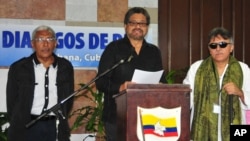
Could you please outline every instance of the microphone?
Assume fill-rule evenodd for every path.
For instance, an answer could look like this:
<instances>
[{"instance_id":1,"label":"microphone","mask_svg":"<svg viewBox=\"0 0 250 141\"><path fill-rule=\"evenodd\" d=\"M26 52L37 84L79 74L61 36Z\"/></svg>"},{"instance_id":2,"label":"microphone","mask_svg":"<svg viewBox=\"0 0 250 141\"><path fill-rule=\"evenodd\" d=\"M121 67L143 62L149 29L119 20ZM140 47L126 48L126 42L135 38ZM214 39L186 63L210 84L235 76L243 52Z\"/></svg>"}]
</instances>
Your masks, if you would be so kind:
<instances>
[{"instance_id":1,"label":"microphone","mask_svg":"<svg viewBox=\"0 0 250 141\"><path fill-rule=\"evenodd\" d=\"M130 62L134 57L132 54L127 58L127 62Z\"/></svg>"},{"instance_id":2,"label":"microphone","mask_svg":"<svg viewBox=\"0 0 250 141\"><path fill-rule=\"evenodd\" d=\"M31 121L27 124L26 123L26 128L28 128L32 125L37 121L51 112L55 113L57 116L58 114L64 118L65 118L62 113L62 112L59 108L61 107L59 106L63 104L77 94L81 91L87 88L88 87L97 80L99 79L116 68L120 65L126 62L130 62L132 60L133 56L132 54L126 59L122 59L111 67L111 68L108 69L99 75L98 75L86 84L77 90L75 91L67 97L61 101L60 102L49 109L41 115L35 119Z\"/></svg>"},{"instance_id":3,"label":"microphone","mask_svg":"<svg viewBox=\"0 0 250 141\"><path fill-rule=\"evenodd\" d=\"M131 55L128 57L127 62L130 62L134 57L134 55L133 55L135 51L135 48L133 47L131 47Z\"/></svg>"}]
</instances>

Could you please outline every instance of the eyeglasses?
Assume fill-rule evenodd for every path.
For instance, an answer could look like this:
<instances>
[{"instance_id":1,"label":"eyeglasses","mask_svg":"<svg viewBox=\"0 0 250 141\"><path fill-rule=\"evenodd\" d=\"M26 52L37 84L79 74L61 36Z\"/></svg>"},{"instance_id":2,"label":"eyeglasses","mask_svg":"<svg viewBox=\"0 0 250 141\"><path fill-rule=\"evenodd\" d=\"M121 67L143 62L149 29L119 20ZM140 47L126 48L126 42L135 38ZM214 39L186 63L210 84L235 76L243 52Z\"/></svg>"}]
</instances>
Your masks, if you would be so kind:
<instances>
[{"instance_id":1,"label":"eyeglasses","mask_svg":"<svg viewBox=\"0 0 250 141\"><path fill-rule=\"evenodd\" d=\"M230 43L224 42L221 42L217 43L210 43L208 46L212 49L216 49L219 44L220 49L221 48L223 48L227 47L228 44L232 44Z\"/></svg>"},{"instance_id":2,"label":"eyeglasses","mask_svg":"<svg viewBox=\"0 0 250 141\"><path fill-rule=\"evenodd\" d=\"M130 26L134 26L134 27L138 25L141 27L145 27L149 24L144 22L139 22L129 21L128 24Z\"/></svg>"},{"instance_id":3,"label":"eyeglasses","mask_svg":"<svg viewBox=\"0 0 250 141\"><path fill-rule=\"evenodd\" d=\"M40 38L35 38L34 40L40 43L42 43L46 41L46 42L50 43L56 40L54 39L56 38L50 37L46 38L38 37Z\"/></svg>"}]
</instances>

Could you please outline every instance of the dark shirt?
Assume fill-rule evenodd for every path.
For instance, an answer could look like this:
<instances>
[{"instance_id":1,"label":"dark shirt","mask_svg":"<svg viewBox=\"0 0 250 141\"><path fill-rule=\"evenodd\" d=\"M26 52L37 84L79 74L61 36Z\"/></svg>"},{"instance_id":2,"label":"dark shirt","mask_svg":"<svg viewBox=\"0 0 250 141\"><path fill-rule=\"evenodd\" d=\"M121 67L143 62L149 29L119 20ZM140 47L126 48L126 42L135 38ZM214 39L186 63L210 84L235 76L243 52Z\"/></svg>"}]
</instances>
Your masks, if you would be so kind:
<instances>
[{"instance_id":1,"label":"dark shirt","mask_svg":"<svg viewBox=\"0 0 250 141\"><path fill-rule=\"evenodd\" d=\"M35 86L35 78L34 65L33 61L36 54L32 54L31 56L23 58L13 63L9 68L7 86L6 92L7 104L7 111L10 123L10 126L8 130L8 141L27 141L26 135L29 130L24 126L31 121L31 111ZM58 102L63 100L69 96L74 90L74 72L72 64L67 60L63 58L57 57L54 53L54 56L58 66L56 82L57 84ZM70 129L68 123L68 115L70 111L73 104L73 99L70 100L63 104L60 108L62 112L66 119L59 117L60 123L58 129L58 141L69 141L70 133Z\"/></svg>"},{"instance_id":2,"label":"dark shirt","mask_svg":"<svg viewBox=\"0 0 250 141\"><path fill-rule=\"evenodd\" d=\"M142 47L138 56L126 35L124 38L116 41L111 42L106 48L103 53L100 60L98 70L98 75L109 69L117 63L122 59L126 59L131 55L133 55L133 59L129 62L125 62L116 68L106 75L105 75L96 81L96 85L98 90L104 93L104 107L103 120L109 122L115 122L116 116L116 105L114 100L113 95L118 94L119 92L120 85L127 81L131 81L133 74L135 69L138 69L146 71L158 71L163 69L162 63L161 54L160 50L154 45L147 43L144 39ZM164 74L161 79L161 82L166 83Z\"/></svg>"}]
</instances>

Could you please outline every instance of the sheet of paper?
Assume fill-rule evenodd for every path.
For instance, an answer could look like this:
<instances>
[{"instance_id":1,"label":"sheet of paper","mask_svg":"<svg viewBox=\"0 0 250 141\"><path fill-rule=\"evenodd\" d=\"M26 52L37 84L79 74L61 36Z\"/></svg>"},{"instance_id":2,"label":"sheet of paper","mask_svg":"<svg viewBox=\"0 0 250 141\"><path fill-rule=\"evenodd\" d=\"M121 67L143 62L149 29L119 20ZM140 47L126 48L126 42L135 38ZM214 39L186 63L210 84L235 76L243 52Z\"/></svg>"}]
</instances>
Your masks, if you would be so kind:
<instances>
[{"instance_id":1,"label":"sheet of paper","mask_svg":"<svg viewBox=\"0 0 250 141\"><path fill-rule=\"evenodd\" d=\"M136 69L134 73L132 78L132 82L135 82L139 84L158 84L160 81L160 79L163 73L163 70L153 72L140 70Z\"/></svg>"}]
</instances>

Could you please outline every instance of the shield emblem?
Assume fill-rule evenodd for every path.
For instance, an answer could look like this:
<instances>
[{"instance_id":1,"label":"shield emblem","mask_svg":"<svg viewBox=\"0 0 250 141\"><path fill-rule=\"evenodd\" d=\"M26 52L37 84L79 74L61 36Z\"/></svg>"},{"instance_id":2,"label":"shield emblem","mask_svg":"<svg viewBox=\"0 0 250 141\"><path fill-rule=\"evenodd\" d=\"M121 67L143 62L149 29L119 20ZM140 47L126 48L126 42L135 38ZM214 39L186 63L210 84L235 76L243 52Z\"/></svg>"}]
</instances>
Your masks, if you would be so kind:
<instances>
[{"instance_id":1,"label":"shield emblem","mask_svg":"<svg viewBox=\"0 0 250 141\"><path fill-rule=\"evenodd\" d=\"M160 107L150 108L143 108L138 106L137 109L137 136L140 141L177 141L179 138L181 133L180 128L181 118L180 120L181 111L181 107L173 108L169 109Z\"/></svg>"}]
</instances>

